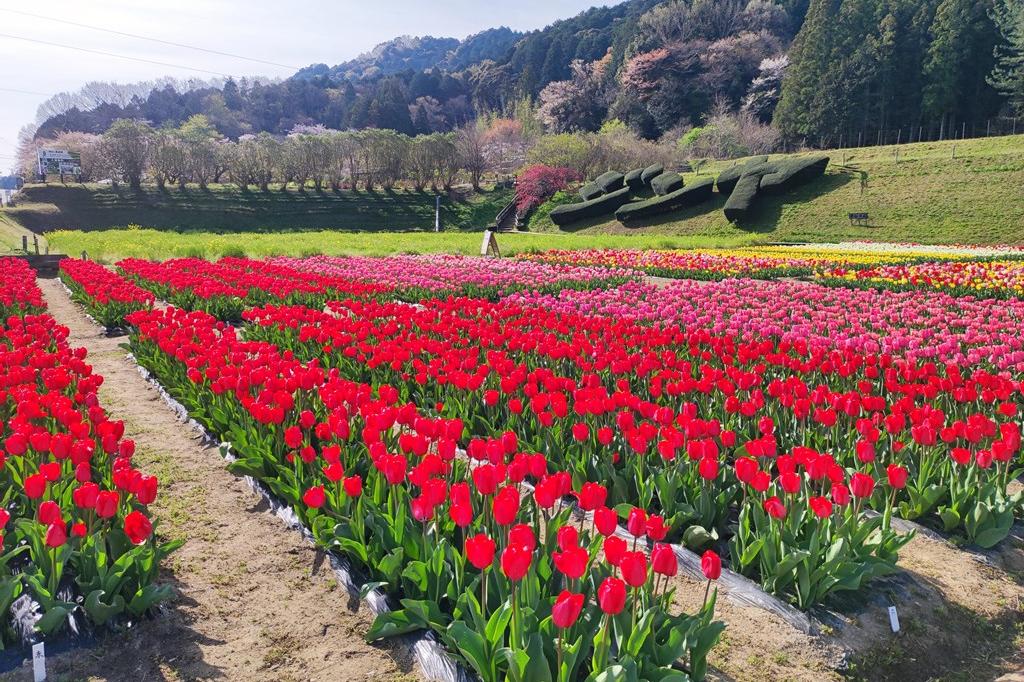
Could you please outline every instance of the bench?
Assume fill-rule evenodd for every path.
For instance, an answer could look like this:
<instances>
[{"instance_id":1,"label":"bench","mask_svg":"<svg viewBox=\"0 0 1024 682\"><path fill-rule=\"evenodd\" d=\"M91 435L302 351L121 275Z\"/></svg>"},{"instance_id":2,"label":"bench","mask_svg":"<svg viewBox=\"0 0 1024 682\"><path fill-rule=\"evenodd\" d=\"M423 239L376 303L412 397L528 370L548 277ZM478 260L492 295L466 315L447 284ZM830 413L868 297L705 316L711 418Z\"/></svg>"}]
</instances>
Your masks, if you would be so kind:
<instances>
[{"instance_id":1,"label":"bench","mask_svg":"<svg viewBox=\"0 0 1024 682\"><path fill-rule=\"evenodd\" d=\"M868 225L869 219L869 214L865 212L861 213L849 213L848 215L851 225L855 224L864 226Z\"/></svg>"}]
</instances>

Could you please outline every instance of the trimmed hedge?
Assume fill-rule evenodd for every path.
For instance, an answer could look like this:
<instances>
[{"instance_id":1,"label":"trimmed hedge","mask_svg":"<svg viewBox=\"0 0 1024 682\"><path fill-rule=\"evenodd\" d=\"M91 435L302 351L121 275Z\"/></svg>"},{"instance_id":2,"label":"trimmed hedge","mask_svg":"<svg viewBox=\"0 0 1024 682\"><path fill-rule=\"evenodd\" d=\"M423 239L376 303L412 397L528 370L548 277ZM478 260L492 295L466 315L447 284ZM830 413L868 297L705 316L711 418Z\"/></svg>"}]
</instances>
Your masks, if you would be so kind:
<instances>
[{"instance_id":1,"label":"trimmed hedge","mask_svg":"<svg viewBox=\"0 0 1024 682\"><path fill-rule=\"evenodd\" d=\"M644 184L649 185L655 177L661 175L664 171L664 167L660 164L653 164L642 170L641 178Z\"/></svg>"},{"instance_id":2,"label":"trimmed hedge","mask_svg":"<svg viewBox=\"0 0 1024 682\"><path fill-rule=\"evenodd\" d=\"M645 184L642 178L643 168L630 170L625 176L625 185L635 192L642 190Z\"/></svg>"},{"instance_id":3,"label":"trimmed hedge","mask_svg":"<svg viewBox=\"0 0 1024 682\"><path fill-rule=\"evenodd\" d=\"M801 185L811 181L823 175L830 160L828 156L817 155L807 157L778 161L773 163L774 170L763 176L758 191L771 195L783 194Z\"/></svg>"},{"instance_id":4,"label":"trimmed hedge","mask_svg":"<svg viewBox=\"0 0 1024 682\"><path fill-rule=\"evenodd\" d=\"M697 205L710 199L713 194L714 180L709 177L699 179L693 184L663 196L659 196L643 201L635 202L624 205L617 210L615 214L616 219L625 224L626 223Z\"/></svg>"},{"instance_id":5,"label":"trimmed hedge","mask_svg":"<svg viewBox=\"0 0 1024 682\"><path fill-rule=\"evenodd\" d=\"M767 162L768 156L760 156L758 157L753 157L743 164L738 164L722 172L717 179L717 187L720 194L727 195L731 194L742 175L748 170L758 166Z\"/></svg>"},{"instance_id":6,"label":"trimmed hedge","mask_svg":"<svg viewBox=\"0 0 1024 682\"><path fill-rule=\"evenodd\" d=\"M595 199L605 193L604 191L594 183L592 182L584 185L579 189L579 194L585 202Z\"/></svg>"},{"instance_id":7,"label":"trimmed hedge","mask_svg":"<svg viewBox=\"0 0 1024 682\"><path fill-rule=\"evenodd\" d=\"M550 216L553 223L559 226L570 224L587 218L598 217L612 213L630 200L630 188L624 188L591 200L580 203L560 205L551 211Z\"/></svg>"},{"instance_id":8,"label":"trimmed hedge","mask_svg":"<svg viewBox=\"0 0 1024 682\"><path fill-rule=\"evenodd\" d=\"M595 178L594 183L606 193L609 193L621 189L624 183L624 175L616 171L609 171Z\"/></svg>"},{"instance_id":9,"label":"trimmed hedge","mask_svg":"<svg viewBox=\"0 0 1024 682\"><path fill-rule=\"evenodd\" d=\"M682 176L674 172L669 172L656 176L650 184L656 195L666 195L683 188L684 182Z\"/></svg>"},{"instance_id":10,"label":"trimmed hedge","mask_svg":"<svg viewBox=\"0 0 1024 682\"><path fill-rule=\"evenodd\" d=\"M775 169L774 164L762 164L749 169L740 177L732 191L724 207L725 216L729 222L735 223L744 219L752 208L756 199L762 177Z\"/></svg>"}]
</instances>

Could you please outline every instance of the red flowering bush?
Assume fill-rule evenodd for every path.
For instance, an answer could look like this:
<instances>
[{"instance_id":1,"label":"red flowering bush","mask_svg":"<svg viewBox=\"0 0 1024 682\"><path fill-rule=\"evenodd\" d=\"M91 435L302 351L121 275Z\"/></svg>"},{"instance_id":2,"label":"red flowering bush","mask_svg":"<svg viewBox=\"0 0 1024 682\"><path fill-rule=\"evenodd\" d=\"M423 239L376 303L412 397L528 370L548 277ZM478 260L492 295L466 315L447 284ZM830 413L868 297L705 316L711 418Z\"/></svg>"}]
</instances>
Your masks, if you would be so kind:
<instances>
[{"instance_id":1,"label":"red flowering bush","mask_svg":"<svg viewBox=\"0 0 1024 682\"><path fill-rule=\"evenodd\" d=\"M155 584L161 560L179 543L157 544L145 507L157 497L158 480L133 468L134 442L124 438L124 424L110 419L96 397L103 380L86 362L85 350L67 345L68 330L44 313L7 316L0 330L0 362L5 367L0 382L0 420L3 424L0 458L0 486L5 504L0 515L0 611L6 613L17 596L27 593L40 607L43 616L34 624L44 634L62 629L71 614L81 614L98 626L122 615L138 617L172 593L169 587ZM0 290L21 292L14 301L5 302L6 309L28 312L43 304L31 271L3 260L0 264ZM1 632L2 639L10 639L10 632Z\"/></svg>"},{"instance_id":2,"label":"red flowering bush","mask_svg":"<svg viewBox=\"0 0 1024 682\"><path fill-rule=\"evenodd\" d=\"M541 164L535 164L524 169L517 175L516 192L516 208L518 216L524 216L548 199L558 191L565 189L568 183L581 180L579 174L574 170L563 167L553 167Z\"/></svg>"}]
</instances>

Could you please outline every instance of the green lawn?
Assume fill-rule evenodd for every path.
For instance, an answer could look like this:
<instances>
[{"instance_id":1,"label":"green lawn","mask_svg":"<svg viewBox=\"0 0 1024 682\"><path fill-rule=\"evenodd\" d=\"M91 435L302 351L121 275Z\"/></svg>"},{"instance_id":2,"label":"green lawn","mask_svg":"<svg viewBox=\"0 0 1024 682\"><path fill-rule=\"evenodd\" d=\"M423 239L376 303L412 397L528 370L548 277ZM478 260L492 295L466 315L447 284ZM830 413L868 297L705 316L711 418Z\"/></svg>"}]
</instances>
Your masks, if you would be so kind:
<instances>
[{"instance_id":1,"label":"green lawn","mask_svg":"<svg viewBox=\"0 0 1024 682\"><path fill-rule=\"evenodd\" d=\"M763 199L751 223L739 226L729 224L721 213L725 198L715 194L714 200L701 206L672 213L637 227L626 227L614 220L597 219L561 229L575 234L669 235L714 238L758 236L771 241L826 242L861 240L939 244L1024 244L1024 135L950 142L901 145L898 149L892 146L828 151L832 162L825 177L785 197ZM852 226L847 215L852 212L869 212L872 221L869 227ZM559 231L548 219L531 220L531 230ZM702 175L713 175L731 163L713 163L701 169ZM860 172L867 172L867 186L862 194ZM697 175L687 174L688 182Z\"/></svg>"},{"instance_id":2,"label":"green lawn","mask_svg":"<svg viewBox=\"0 0 1024 682\"><path fill-rule=\"evenodd\" d=\"M397 253L432 253L441 252L479 254L483 233L453 232L417 232L395 233L312 231L270 234L258 233L236 234L216 234L205 232L182 233L143 229L92 231L60 231L47 234L52 249L77 255L84 251L93 259L110 262L125 257L158 259L181 256L216 258L226 255L247 255L253 257L276 255L385 255ZM749 245L760 240L750 235L734 235L729 238L685 237L605 235L503 234L497 237L503 256L529 250L600 248L684 248Z\"/></svg>"},{"instance_id":3,"label":"green lawn","mask_svg":"<svg viewBox=\"0 0 1024 682\"><path fill-rule=\"evenodd\" d=\"M147 186L139 190L95 184L66 185L28 185L20 194L15 208L0 210L0 215L27 229L40 233L61 229L102 230L136 225L159 230L221 232L275 232L330 229L372 231L433 230L435 218L435 195L428 191L395 190L353 191L274 189L264 192L253 189L243 191L232 185L215 185L204 191L191 185L183 189L176 186L161 190ZM510 188L477 193L463 192L441 198L441 222L446 229L481 230L493 222L496 215L512 196Z\"/></svg>"}]
</instances>

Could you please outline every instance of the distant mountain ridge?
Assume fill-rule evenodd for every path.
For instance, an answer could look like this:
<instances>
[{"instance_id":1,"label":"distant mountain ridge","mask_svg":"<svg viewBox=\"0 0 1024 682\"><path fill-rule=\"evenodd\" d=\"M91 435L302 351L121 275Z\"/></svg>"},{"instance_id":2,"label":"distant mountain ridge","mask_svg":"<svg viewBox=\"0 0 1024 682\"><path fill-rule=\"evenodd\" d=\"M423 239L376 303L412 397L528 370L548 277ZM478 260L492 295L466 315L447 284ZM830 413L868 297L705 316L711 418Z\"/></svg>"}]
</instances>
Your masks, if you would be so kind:
<instances>
[{"instance_id":1,"label":"distant mountain ridge","mask_svg":"<svg viewBox=\"0 0 1024 682\"><path fill-rule=\"evenodd\" d=\"M331 67L325 64L315 64L298 71L294 77L299 79L326 76L337 82L344 80L355 81L400 73L408 70L419 71L437 69L444 71L458 71L485 60L498 60L505 56L525 34L503 26L486 30L469 36L462 40L449 37L419 36L404 35L379 44L369 51L353 59Z\"/></svg>"}]
</instances>

